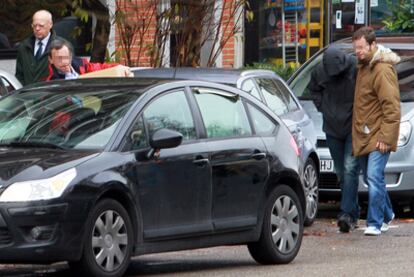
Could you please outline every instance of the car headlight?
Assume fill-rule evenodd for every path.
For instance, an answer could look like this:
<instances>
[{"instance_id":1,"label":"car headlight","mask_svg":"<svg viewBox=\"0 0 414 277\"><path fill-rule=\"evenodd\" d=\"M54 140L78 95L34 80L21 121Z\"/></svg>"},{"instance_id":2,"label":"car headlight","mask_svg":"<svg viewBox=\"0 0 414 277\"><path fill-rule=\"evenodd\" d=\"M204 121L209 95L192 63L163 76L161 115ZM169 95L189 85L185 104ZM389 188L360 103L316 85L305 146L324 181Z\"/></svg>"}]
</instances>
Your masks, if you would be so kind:
<instances>
[{"instance_id":1,"label":"car headlight","mask_svg":"<svg viewBox=\"0 0 414 277\"><path fill-rule=\"evenodd\" d=\"M398 147L403 146L408 143L409 140L411 135L412 127L412 126L409 121L405 121L400 123L400 128L398 140Z\"/></svg>"},{"instance_id":2,"label":"car headlight","mask_svg":"<svg viewBox=\"0 0 414 277\"><path fill-rule=\"evenodd\" d=\"M20 182L15 183L11 185L1 194L0 198L0 202L16 202L27 201L44 200L56 198L61 196L63 192L69 184L76 176L76 169L72 168L57 175L53 177L47 179L35 180Z\"/></svg>"}]
</instances>

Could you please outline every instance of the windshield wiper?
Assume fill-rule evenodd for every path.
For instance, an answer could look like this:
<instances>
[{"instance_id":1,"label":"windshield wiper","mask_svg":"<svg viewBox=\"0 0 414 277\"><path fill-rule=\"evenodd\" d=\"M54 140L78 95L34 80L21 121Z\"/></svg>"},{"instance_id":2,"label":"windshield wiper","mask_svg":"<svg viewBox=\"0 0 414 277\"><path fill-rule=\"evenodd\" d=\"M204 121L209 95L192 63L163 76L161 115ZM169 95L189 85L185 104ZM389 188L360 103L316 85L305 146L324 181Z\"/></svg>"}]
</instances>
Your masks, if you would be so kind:
<instances>
[{"instance_id":1,"label":"windshield wiper","mask_svg":"<svg viewBox=\"0 0 414 277\"><path fill-rule=\"evenodd\" d=\"M21 147L36 148L34 147L43 148L62 149L67 149L67 148L48 142L33 142L29 141L27 142L11 142L3 144L0 144L0 146L13 147Z\"/></svg>"}]
</instances>

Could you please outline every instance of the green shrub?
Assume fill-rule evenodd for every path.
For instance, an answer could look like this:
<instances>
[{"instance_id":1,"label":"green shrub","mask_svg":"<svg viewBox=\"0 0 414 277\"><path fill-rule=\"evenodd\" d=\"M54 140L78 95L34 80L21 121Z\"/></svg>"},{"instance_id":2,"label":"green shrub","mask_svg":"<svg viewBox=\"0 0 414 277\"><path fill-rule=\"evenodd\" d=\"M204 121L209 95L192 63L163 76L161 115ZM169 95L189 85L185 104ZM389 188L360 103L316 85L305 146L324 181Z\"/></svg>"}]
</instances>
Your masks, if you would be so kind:
<instances>
[{"instance_id":1,"label":"green shrub","mask_svg":"<svg viewBox=\"0 0 414 277\"><path fill-rule=\"evenodd\" d=\"M253 63L252 65L248 65L243 68L246 69L264 69L273 71L283 79L286 80L290 77L297 68L299 66L291 65L279 65L268 63Z\"/></svg>"}]
</instances>

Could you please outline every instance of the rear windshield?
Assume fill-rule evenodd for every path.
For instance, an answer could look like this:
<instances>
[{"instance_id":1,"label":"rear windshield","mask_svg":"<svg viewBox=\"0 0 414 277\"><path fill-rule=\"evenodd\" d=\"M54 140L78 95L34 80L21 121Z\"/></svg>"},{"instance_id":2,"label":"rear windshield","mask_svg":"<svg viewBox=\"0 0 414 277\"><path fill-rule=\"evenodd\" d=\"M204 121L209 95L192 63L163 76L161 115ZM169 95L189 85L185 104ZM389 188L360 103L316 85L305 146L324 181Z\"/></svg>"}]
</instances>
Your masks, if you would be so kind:
<instances>
[{"instance_id":1,"label":"rear windshield","mask_svg":"<svg viewBox=\"0 0 414 277\"><path fill-rule=\"evenodd\" d=\"M84 92L68 93L36 90L17 93L11 95L0 100L0 145L50 145L59 148L88 149L102 149L108 142L119 123L139 95L131 93L120 93L116 91L107 92L103 91L95 92L88 91Z\"/></svg>"}]
</instances>

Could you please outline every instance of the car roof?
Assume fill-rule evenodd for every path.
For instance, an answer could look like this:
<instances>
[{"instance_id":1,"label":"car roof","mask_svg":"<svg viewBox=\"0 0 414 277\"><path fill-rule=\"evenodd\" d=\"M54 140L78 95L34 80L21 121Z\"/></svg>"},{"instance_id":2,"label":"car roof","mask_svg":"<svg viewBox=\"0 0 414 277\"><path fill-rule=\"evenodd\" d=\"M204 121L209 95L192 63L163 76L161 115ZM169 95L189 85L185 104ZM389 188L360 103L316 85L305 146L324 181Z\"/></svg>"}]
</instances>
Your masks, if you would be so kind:
<instances>
[{"instance_id":1,"label":"car roof","mask_svg":"<svg viewBox=\"0 0 414 277\"><path fill-rule=\"evenodd\" d=\"M143 94L145 92L150 90L155 87L162 87L163 90L173 89L173 88L189 86L197 87L209 87L223 90L249 98L257 99L247 93L234 87L224 84L195 80L181 80L166 78L141 78L119 77L115 77L111 78L89 78L69 80L56 80L36 83L26 86L19 90L19 92L34 91L40 90L45 92L62 93L77 91L77 92L90 91L96 90L110 93L112 91Z\"/></svg>"},{"instance_id":2,"label":"car roof","mask_svg":"<svg viewBox=\"0 0 414 277\"><path fill-rule=\"evenodd\" d=\"M0 76L4 76L5 80L6 79L12 84L15 89L18 89L22 87L21 83L18 80L14 75L4 70L0 69Z\"/></svg>"},{"instance_id":3,"label":"car roof","mask_svg":"<svg viewBox=\"0 0 414 277\"><path fill-rule=\"evenodd\" d=\"M235 86L241 78L251 76L265 76L263 75L279 78L273 71L269 70L251 69L247 70L241 69L215 68L202 68L180 67L175 68L141 68L133 69L134 77L147 78L145 77L154 78L161 78L182 79L199 80L212 82L232 85Z\"/></svg>"},{"instance_id":4,"label":"car roof","mask_svg":"<svg viewBox=\"0 0 414 277\"><path fill-rule=\"evenodd\" d=\"M88 78L69 80L55 80L43 82L34 83L24 87L21 91L29 91L40 90L47 91L60 92L73 91L74 88L80 91L84 88L88 90L95 89L103 90L101 89L124 91L131 91L142 92L150 88L159 84L167 83L169 81L167 79L163 80L144 78L146 79L124 78L120 77L108 78Z\"/></svg>"}]
</instances>

